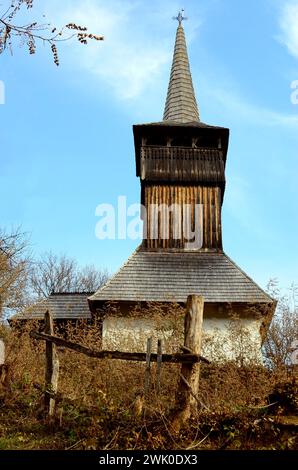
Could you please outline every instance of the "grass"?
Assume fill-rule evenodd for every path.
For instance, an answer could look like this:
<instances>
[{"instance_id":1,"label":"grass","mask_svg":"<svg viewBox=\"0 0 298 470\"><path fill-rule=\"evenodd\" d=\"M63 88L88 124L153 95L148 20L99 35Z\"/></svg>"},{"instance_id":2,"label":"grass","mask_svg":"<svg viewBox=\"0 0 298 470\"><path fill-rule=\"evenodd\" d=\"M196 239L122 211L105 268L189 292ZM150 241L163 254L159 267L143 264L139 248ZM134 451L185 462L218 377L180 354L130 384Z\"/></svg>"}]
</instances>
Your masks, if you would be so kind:
<instances>
[{"instance_id":1,"label":"grass","mask_svg":"<svg viewBox=\"0 0 298 470\"><path fill-rule=\"evenodd\" d=\"M146 416L135 417L132 410L120 408L111 402L107 402L105 397L95 405L91 406L64 398L58 401L56 415L50 424L44 419L42 411L42 396L40 392L28 389L28 394L15 389L15 396L1 401L0 412L0 450L14 450L53 449L59 450L72 449L114 449L212 449L265 449L284 450L297 449L297 440L296 425L292 423L285 426L280 424L280 416L286 413L286 409L279 406L271 408L241 409L227 412L221 411L201 413L190 421L189 426L177 436L173 435L170 430L169 416L161 410L153 409L149 406Z\"/></svg>"},{"instance_id":2,"label":"grass","mask_svg":"<svg viewBox=\"0 0 298 470\"><path fill-rule=\"evenodd\" d=\"M0 450L63 449L96 449L100 450L147 449L239 449L248 450L265 449L288 450L298 448L295 420L288 419L282 422L281 417L296 416L298 408L297 382L282 371L273 373L260 366L239 367L236 363L222 365L202 366L201 371L199 399L205 405L190 421L187 427L176 436L171 429L171 416L175 403L179 366L172 364L162 364L161 393L157 395L154 388L155 378L155 364L152 368L152 390L146 406L140 414L136 406L144 387L144 365L107 359L99 360L59 348L60 372L56 413L51 422L46 421L43 410L44 362L44 344L31 340L26 330L21 334L17 331L4 331L7 348L7 361L9 373L0 387ZM98 339L91 330L81 328L73 338L69 332L69 338L86 345L98 347ZM269 402L276 404L268 407Z\"/></svg>"}]
</instances>

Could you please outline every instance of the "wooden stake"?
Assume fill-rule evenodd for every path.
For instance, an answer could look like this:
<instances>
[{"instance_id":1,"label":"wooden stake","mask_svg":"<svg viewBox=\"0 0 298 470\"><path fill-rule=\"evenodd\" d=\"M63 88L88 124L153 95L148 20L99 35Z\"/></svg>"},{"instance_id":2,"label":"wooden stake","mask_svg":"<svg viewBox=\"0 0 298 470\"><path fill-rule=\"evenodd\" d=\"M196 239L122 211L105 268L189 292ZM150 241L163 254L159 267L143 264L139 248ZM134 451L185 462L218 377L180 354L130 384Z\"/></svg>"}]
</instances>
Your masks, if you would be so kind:
<instances>
[{"instance_id":1,"label":"wooden stake","mask_svg":"<svg viewBox=\"0 0 298 470\"><path fill-rule=\"evenodd\" d=\"M58 387L59 365L59 361L57 353L55 344L49 341L46 341L46 360L45 383L45 396L44 398L45 412L49 417L53 416L55 409L55 395L57 392ZM45 314L45 326L44 330L46 334L53 335L54 332L52 315L47 311Z\"/></svg>"},{"instance_id":2,"label":"wooden stake","mask_svg":"<svg viewBox=\"0 0 298 470\"><path fill-rule=\"evenodd\" d=\"M146 362L145 381L145 395L147 398L148 393L149 393L151 377L151 362L152 342L152 338L148 338L147 341L147 345Z\"/></svg>"},{"instance_id":3,"label":"wooden stake","mask_svg":"<svg viewBox=\"0 0 298 470\"><path fill-rule=\"evenodd\" d=\"M157 393L160 393L160 387L161 373L162 355L162 340L160 339L158 339L157 354Z\"/></svg>"},{"instance_id":4,"label":"wooden stake","mask_svg":"<svg viewBox=\"0 0 298 470\"><path fill-rule=\"evenodd\" d=\"M182 426L187 422L193 412L194 413L197 409L197 398L199 383L200 363L193 364L183 364L181 368L181 376L179 386L176 397L176 409L178 409L173 418L172 425L174 431L179 432ZM187 300L187 310L185 318L185 324L184 349L190 351L196 355L200 355L201 349L202 327L203 321L204 299L202 296L190 295Z\"/></svg>"},{"instance_id":5,"label":"wooden stake","mask_svg":"<svg viewBox=\"0 0 298 470\"><path fill-rule=\"evenodd\" d=\"M5 363L5 345L4 341L0 338L0 366L4 365Z\"/></svg>"}]
</instances>

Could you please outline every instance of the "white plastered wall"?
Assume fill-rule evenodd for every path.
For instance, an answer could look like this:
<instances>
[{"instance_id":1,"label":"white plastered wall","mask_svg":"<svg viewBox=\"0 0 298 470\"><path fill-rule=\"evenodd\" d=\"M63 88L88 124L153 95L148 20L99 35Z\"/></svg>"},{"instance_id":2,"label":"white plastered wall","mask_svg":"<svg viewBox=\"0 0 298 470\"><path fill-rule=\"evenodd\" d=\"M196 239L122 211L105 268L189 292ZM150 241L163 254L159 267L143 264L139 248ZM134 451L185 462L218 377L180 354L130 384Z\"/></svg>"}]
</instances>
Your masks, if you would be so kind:
<instances>
[{"instance_id":1,"label":"white plastered wall","mask_svg":"<svg viewBox=\"0 0 298 470\"><path fill-rule=\"evenodd\" d=\"M203 342L202 355L211 360L231 360L236 359L240 356L259 362L262 362L261 349L261 337L260 332L261 320L257 320L253 318L242 319L241 321L231 321L230 319L206 318L203 323ZM105 319L103 323L103 342L102 347L106 350L113 350L137 352L145 352L148 337L152 337L153 341L153 351L156 351L157 341L161 337L163 340L163 352L178 352L179 346L183 344L183 318L181 321L181 327L176 333L171 329L165 326L162 330L153 319L145 319L125 317L114 317L112 316Z\"/></svg>"}]
</instances>

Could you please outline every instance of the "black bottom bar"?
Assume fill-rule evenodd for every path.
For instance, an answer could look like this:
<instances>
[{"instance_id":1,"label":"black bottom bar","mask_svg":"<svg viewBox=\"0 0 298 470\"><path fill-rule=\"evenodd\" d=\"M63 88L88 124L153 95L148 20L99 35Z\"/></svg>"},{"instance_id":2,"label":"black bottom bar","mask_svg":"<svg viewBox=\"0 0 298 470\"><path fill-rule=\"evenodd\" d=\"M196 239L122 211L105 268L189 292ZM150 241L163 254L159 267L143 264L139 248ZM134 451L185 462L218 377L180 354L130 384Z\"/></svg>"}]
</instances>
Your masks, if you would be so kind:
<instances>
[{"instance_id":1,"label":"black bottom bar","mask_svg":"<svg viewBox=\"0 0 298 470\"><path fill-rule=\"evenodd\" d=\"M4 469L14 465L20 468L26 468L29 464L31 469L36 468L40 469L42 465L52 465L60 464L75 468L80 465L82 469L99 468L106 466L113 468L128 468L132 469L158 465L167 466L179 465L182 467L187 466L210 470L210 465L218 465L220 469L229 464L229 469L234 468L239 468L240 464L248 465L252 465L254 470L260 465L262 469L268 469L270 464L275 468L279 465L283 468L292 468L296 467L298 462L298 451L292 451L184 451L179 451L0 451L0 467Z\"/></svg>"}]
</instances>

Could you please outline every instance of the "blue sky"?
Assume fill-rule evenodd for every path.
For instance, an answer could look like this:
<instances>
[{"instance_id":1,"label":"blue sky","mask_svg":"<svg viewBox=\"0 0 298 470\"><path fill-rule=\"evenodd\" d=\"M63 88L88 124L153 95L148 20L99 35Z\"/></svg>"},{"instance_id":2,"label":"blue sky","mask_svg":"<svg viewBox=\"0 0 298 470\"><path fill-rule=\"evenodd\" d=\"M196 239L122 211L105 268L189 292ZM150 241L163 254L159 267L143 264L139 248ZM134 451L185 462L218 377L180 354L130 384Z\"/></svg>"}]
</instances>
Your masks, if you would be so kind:
<instances>
[{"instance_id":1,"label":"blue sky","mask_svg":"<svg viewBox=\"0 0 298 470\"><path fill-rule=\"evenodd\" d=\"M48 20L57 25L73 21L90 27L91 31L105 36L105 41L83 46L72 41L59 46L60 68L54 65L48 48L40 45L35 56L29 56L25 48L15 47L13 56L7 53L0 56L0 78L5 84L6 103L0 106L1 131L0 226L8 228L19 225L30 234L32 249L36 255L49 250L75 257L80 264L92 263L115 271L127 258L139 242L131 240L98 240L95 236L96 208L99 203L116 203L118 195L126 195L129 203L139 202L139 182L135 175L132 124L161 120L166 95L177 23L170 18L183 6L189 19L184 23L194 84L202 120L210 124L229 127L231 131L227 168L227 185L223 209L223 237L225 252L264 288L269 278L278 278L285 289L293 282L298 282L298 219L297 215L298 195L298 106L291 102L291 83L298 78L298 1L252 0L184 0L183 4L170 0L73 1L41 0L31 12L39 18L45 13Z\"/></svg>"}]
</instances>

